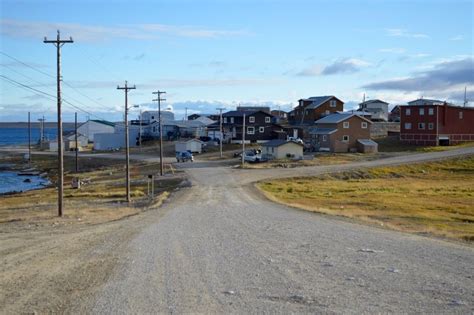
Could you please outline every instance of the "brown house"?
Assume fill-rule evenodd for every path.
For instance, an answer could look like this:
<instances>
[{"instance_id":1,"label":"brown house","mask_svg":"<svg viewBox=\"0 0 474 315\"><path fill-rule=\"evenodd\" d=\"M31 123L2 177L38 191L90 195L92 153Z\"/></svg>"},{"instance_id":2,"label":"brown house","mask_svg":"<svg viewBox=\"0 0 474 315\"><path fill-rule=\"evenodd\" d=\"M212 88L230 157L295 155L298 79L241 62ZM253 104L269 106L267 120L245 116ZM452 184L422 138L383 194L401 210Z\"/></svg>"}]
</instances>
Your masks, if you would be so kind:
<instances>
[{"instance_id":1,"label":"brown house","mask_svg":"<svg viewBox=\"0 0 474 315\"><path fill-rule=\"evenodd\" d=\"M316 127L309 130L311 137L311 143L316 151L343 152L350 152L357 151L358 144L358 140L363 139L370 139L370 127L372 123L370 120L352 113L335 113L320 119L315 122Z\"/></svg>"},{"instance_id":2,"label":"brown house","mask_svg":"<svg viewBox=\"0 0 474 315\"><path fill-rule=\"evenodd\" d=\"M311 97L307 99L299 99L299 105L292 110L288 115L288 120L290 124L295 125L312 125L317 120L323 117L339 111L343 111L344 102L334 96L320 96L316 97Z\"/></svg>"},{"instance_id":3,"label":"brown house","mask_svg":"<svg viewBox=\"0 0 474 315\"><path fill-rule=\"evenodd\" d=\"M244 117L245 114L245 142L258 143L265 142L270 140L279 138L279 134L283 132L282 127L273 123L272 119L272 115L263 111L231 111L223 114L223 129L226 140L232 143L242 143L242 133Z\"/></svg>"}]
</instances>

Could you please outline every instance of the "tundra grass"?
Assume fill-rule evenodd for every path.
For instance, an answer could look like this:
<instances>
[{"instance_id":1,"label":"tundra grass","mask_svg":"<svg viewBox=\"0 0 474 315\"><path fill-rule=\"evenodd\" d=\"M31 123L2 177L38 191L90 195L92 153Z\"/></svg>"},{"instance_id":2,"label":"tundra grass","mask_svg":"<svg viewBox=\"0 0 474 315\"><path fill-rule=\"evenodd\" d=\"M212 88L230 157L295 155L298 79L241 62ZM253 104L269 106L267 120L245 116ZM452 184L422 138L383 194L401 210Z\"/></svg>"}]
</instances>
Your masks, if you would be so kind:
<instances>
[{"instance_id":1,"label":"tundra grass","mask_svg":"<svg viewBox=\"0 0 474 315\"><path fill-rule=\"evenodd\" d=\"M115 220L132 215L159 204L182 182L182 176L175 176L163 177L155 176L155 192L153 201L148 196L147 175L159 172L159 164L131 164L131 205L125 202L125 175L123 161L92 159L80 159L80 173L73 173L74 165L73 159L66 157L65 162L64 191L64 213L62 218L57 218L57 189L53 187L0 196L0 224L5 223L16 224L19 229L26 225L31 226L44 226L54 224L95 224ZM56 161L54 157L44 156L35 156L32 166L39 170L47 172L49 178L54 184L57 180ZM72 189L71 182L73 177L77 177L84 183L80 189ZM1 158L2 161L14 162L20 166L23 162L17 157L9 157Z\"/></svg>"},{"instance_id":2,"label":"tundra grass","mask_svg":"<svg viewBox=\"0 0 474 315\"><path fill-rule=\"evenodd\" d=\"M281 203L308 210L332 215L348 217L402 231L445 237L474 242L474 157L468 157L428 163L389 167L385 167L326 175L314 178L299 178L259 182L257 185L268 198Z\"/></svg>"}]
</instances>

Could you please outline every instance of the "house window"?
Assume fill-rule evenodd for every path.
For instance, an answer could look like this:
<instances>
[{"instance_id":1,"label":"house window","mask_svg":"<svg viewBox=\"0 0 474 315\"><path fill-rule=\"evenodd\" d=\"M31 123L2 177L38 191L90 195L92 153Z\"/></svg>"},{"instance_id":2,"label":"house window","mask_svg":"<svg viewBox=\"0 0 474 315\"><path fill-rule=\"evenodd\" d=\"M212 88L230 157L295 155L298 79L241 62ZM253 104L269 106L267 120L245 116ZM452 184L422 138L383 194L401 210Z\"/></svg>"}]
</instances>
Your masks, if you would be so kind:
<instances>
[{"instance_id":1,"label":"house window","mask_svg":"<svg viewBox=\"0 0 474 315\"><path fill-rule=\"evenodd\" d=\"M404 129L405 127L406 130L410 130L412 125L410 124L412 123L405 123Z\"/></svg>"},{"instance_id":2,"label":"house window","mask_svg":"<svg viewBox=\"0 0 474 315\"><path fill-rule=\"evenodd\" d=\"M337 102L335 101L337 100L331 100L330 103L330 107L336 107Z\"/></svg>"},{"instance_id":3,"label":"house window","mask_svg":"<svg viewBox=\"0 0 474 315\"><path fill-rule=\"evenodd\" d=\"M305 115L308 115L309 114L308 110L305 110Z\"/></svg>"},{"instance_id":4,"label":"house window","mask_svg":"<svg viewBox=\"0 0 474 315\"><path fill-rule=\"evenodd\" d=\"M343 140L341 141L345 142L348 142L349 140L349 135L343 135Z\"/></svg>"},{"instance_id":5,"label":"house window","mask_svg":"<svg viewBox=\"0 0 474 315\"><path fill-rule=\"evenodd\" d=\"M343 128L347 128L345 129L349 128L349 122L348 121L343 123Z\"/></svg>"},{"instance_id":6,"label":"house window","mask_svg":"<svg viewBox=\"0 0 474 315\"><path fill-rule=\"evenodd\" d=\"M328 111L327 109L325 112L325 115L329 115L330 113L329 109Z\"/></svg>"},{"instance_id":7,"label":"house window","mask_svg":"<svg viewBox=\"0 0 474 315\"><path fill-rule=\"evenodd\" d=\"M153 127L153 132L156 132L156 127Z\"/></svg>"},{"instance_id":8,"label":"house window","mask_svg":"<svg viewBox=\"0 0 474 315\"><path fill-rule=\"evenodd\" d=\"M407 108L405 112L405 113L407 116L411 115L411 109L409 108Z\"/></svg>"},{"instance_id":9,"label":"house window","mask_svg":"<svg viewBox=\"0 0 474 315\"><path fill-rule=\"evenodd\" d=\"M327 141L327 135L323 135L322 137L322 141Z\"/></svg>"},{"instance_id":10,"label":"house window","mask_svg":"<svg viewBox=\"0 0 474 315\"><path fill-rule=\"evenodd\" d=\"M270 123L271 121L271 117L265 117L265 121L266 123Z\"/></svg>"},{"instance_id":11,"label":"house window","mask_svg":"<svg viewBox=\"0 0 474 315\"><path fill-rule=\"evenodd\" d=\"M424 115L424 108L419 108L419 115Z\"/></svg>"},{"instance_id":12,"label":"house window","mask_svg":"<svg viewBox=\"0 0 474 315\"><path fill-rule=\"evenodd\" d=\"M224 117L223 120L224 123L227 123L227 117Z\"/></svg>"},{"instance_id":13,"label":"house window","mask_svg":"<svg viewBox=\"0 0 474 315\"><path fill-rule=\"evenodd\" d=\"M418 129L420 130L424 130L425 128L425 123L418 123Z\"/></svg>"},{"instance_id":14,"label":"house window","mask_svg":"<svg viewBox=\"0 0 474 315\"><path fill-rule=\"evenodd\" d=\"M367 129L368 124L366 123L368 122L362 122L361 125L362 130L363 129Z\"/></svg>"},{"instance_id":15,"label":"house window","mask_svg":"<svg viewBox=\"0 0 474 315\"><path fill-rule=\"evenodd\" d=\"M434 128L434 127L433 123L429 123L428 125L428 129L431 130L435 129Z\"/></svg>"},{"instance_id":16,"label":"house window","mask_svg":"<svg viewBox=\"0 0 474 315\"><path fill-rule=\"evenodd\" d=\"M152 121L154 118L154 116L151 116Z\"/></svg>"},{"instance_id":17,"label":"house window","mask_svg":"<svg viewBox=\"0 0 474 315\"><path fill-rule=\"evenodd\" d=\"M459 113L459 119L463 119L463 113L461 110Z\"/></svg>"},{"instance_id":18,"label":"house window","mask_svg":"<svg viewBox=\"0 0 474 315\"><path fill-rule=\"evenodd\" d=\"M255 135L255 128L253 127L247 127L247 134L253 135L254 133Z\"/></svg>"},{"instance_id":19,"label":"house window","mask_svg":"<svg viewBox=\"0 0 474 315\"><path fill-rule=\"evenodd\" d=\"M434 108L429 108L428 113L430 115L434 115Z\"/></svg>"},{"instance_id":20,"label":"house window","mask_svg":"<svg viewBox=\"0 0 474 315\"><path fill-rule=\"evenodd\" d=\"M230 117L230 123L234 123L234 117Z\"/></svg>"},{"instance_id":21,"label":"house window","mask_svg":"<svg viewBox=\"0 0 474 315\"><path fill-rule=\"evenodd\" d=\"M265 128L263 127L259 127L259 131L260 133L264 133L265 132Z\"/></svg>"},{"instance_id":22,"label":"house window","mask_svg":"<svg viewBox=\"0 0 474 315\"><path fill-rule=\"evenodd\" d=\"M249 116L249 121L250 123L254 123L255 121L255 117L253 116Z\"/></svg>"}]
</instances>

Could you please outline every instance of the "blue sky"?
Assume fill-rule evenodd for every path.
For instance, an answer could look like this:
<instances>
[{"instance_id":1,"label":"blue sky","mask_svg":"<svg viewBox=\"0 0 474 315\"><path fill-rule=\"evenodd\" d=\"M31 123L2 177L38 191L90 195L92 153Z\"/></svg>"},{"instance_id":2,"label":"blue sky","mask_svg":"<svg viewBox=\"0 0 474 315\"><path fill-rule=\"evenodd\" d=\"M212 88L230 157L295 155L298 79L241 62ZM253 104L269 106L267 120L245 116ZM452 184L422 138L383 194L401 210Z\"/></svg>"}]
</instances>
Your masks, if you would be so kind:
<instances>
[{"instance_id":1,"label":"blue sky","mask_svg":"<svg viewBox=\"0 0 474 315\"><path fill-rule=\"evenodd\" d=\"M248 0L196 1L21 1L2 0L1 5L1 78L0 121L24 121L29 109L34 116L45 115L49 121L55 120L56 103L52 99L17 84L23 84L55 96L55 47L43 43L43 37L55 38L57 28L65 38L72 36L75 42L64 46L62 52L64 99L80 108L79 116L82 121L87 116L117 121L122 118L124 98L123 92L115 89L126 80L138 88L129 94L130 104L140 104L143 109L154 108L152 92L158 89L167 91L165 104L173 107L178 118L182 116L186 106L189 112L214 113L217 107L232 109L239 104L265 105L288 110L301 98L320 95L334 95L346 102L346 109L350 109L361 101L364 93L370 98L379 98L396 105L419 97L436 98L462 104L465 85L468 90L468 98L474 99L473 30L473 1L252 1ZM64 103L64 120L71 121L76 108ZM131 117L138 115L135 109Z\"/></svg>"}]
</instances>

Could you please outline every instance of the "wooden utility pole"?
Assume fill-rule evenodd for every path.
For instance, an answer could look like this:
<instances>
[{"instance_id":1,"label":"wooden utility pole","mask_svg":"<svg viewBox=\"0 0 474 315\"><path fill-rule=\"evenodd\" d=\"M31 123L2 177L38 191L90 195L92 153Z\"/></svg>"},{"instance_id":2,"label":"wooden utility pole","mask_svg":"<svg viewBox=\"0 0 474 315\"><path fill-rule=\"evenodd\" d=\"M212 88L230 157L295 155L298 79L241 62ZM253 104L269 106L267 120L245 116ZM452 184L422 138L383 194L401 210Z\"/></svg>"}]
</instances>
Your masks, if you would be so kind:
<instances>
[{"instance_id":1,"label":"wooden utility pole","mask_svg":"<svg viewBox=\"0 0 474 315\"><path fill-rule=\"evenodd\" d=\"M77 121L77 112L75 112L75 172L78 173L78 149L79 151L78 144L78 137L77 128L78 130Z\"/></svg>"},{"instance_id":2,"label":"wooden utility pole","mask_svg":"<svg viewBox=\"0 0 474 315\"><path fill-rule=\"evenodd\" d=\"M163 161L163 154L162 127L161 108L161 101L166 101L166 99L161 98L161 94L166 94L166 92L164 91L159 91L159 90L155 92L152 92L152 94L157 94L157 99L152 100L158 102L158 107L159 127L160 147L159 153L160 151L160 174L162 177L164 172Z\"/></svg>"},{"instance_id":3,"label":"wooden utility pole","mask_svg":"<svg viewBox=\"0 0 474 315\"><path fill-rule=\"evenodd\" d=\"M242 158L241 163L242 161L242 167L244 166L245 158L245 130L246 116L244 111L243 116L243 120L242 137Z\"/></svg>"},{"instance_id":4,"label":"wooden utility pole","mask_svg":"<svg viewBox=\"0 0 474 315\"><path fill-rule=\"evenodd\" d=\"M128 91L132 89L136 89L136 87L135 86L131 87L128 86L128 82L126 80L125 82L125 86L123 87L117 86L117 89L122 90L124 90L125 94L125 119L124 117L125 123L125 135L126 157L126 199L129 204L131 200L130 195L130 170L129 166L130 162L129 157L129 140L128 119Z\"/></svg>"},{"instance_id":5,"label":"wooden utility pole","mask_svg":"<svg viewBox=\"0 0 474 315\"><path fill-rule=\"evenodd\" d=\"M61 101L61 79L62 81L61 72L61 48L64 44L69 43L73 43L71 36L69 40L60 40L60 32L58 29L56 40L47 40L46 36L43 43L52 43L57 49L57 105L58 133L58 175L58 216L62 217L63 211L63 188L64 174L63 151L62 126Z\"/></svg>"},{"instance_id":6,"label":"wooden utility pole","mask_svg":"<svg viewBox=\"0 0 474 315\"><path fill-rule=\"evenodd\" d=\"M222 111L226 109L224 108L217 108L220 112L220 139L220 158L223 158L222 145L223 140L223 136L222 117Z\"/></svg>"},{"instance_id":7,"label":"wooden utility pole","mask_svg":"<svg viewBox=\"0 0 474 315\"><path fill-rule=\"evenodd\" d=\"M31 127L30 112L28 112L28 163L31 164Z\"/></svg>"}]
</instances>

